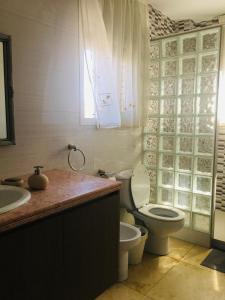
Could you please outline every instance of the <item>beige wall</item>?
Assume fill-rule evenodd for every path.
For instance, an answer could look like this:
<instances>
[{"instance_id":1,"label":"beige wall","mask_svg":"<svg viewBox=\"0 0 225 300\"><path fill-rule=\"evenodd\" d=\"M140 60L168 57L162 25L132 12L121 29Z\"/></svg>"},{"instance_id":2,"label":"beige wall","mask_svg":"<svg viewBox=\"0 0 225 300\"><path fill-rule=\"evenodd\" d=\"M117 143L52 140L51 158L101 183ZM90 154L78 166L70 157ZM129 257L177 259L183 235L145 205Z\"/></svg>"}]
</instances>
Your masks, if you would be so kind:
<instances>
[{"instance_id":1,"label":"beige wall","mask_svg":"<svg viewBox=\"0 0 225 300\"><path fill-rule=\"evenodd\" d=\"M87 153L87 171L92 173L99 168L105 168L109 170L118 170L132 166L139 157L141 150L141 135L140 130L98 130L90 126L79 126L79 75L78 68L77 13L76 0L0 0L0 33L12 35L13 71L15 112L16 146L0 147L0 177L32 172L32 166L39 164L44 165L46 169L57 168L67 168L67 151L65 147L69 143L74 143Z\"/></svg>"}]
</instances>

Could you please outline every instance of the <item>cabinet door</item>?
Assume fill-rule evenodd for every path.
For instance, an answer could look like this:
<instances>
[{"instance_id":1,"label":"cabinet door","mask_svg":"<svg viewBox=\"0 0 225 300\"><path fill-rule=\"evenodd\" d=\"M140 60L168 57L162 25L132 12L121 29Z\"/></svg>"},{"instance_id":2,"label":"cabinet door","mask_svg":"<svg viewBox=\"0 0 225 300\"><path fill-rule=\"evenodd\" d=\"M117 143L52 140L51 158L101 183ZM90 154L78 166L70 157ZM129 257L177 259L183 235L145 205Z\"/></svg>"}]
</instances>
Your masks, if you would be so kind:
<instances>
[{"instance_id":1,"label":"cabinet door","mask_svg":"<svg viewBox=\"0 0 225 300\"><path fill-rule=\"evenodd\" d=\"M1 235L0 238L0 252L1 256L0 263L0 280L1 284L0 289L0 300L61 300L62 296L61 290L62 290L61 278L62 264L62 217L58 216L54 216L48 218L17 229Z\"/></svg>"},{"instance_id":2,"label":"cabinet door","mask_svg":"<svg viewBox=\"0 0 225 300\"><path fill-rule=\"evenodd\" d=\"M92 202L70 210L64 213L64 283L65 289L64 299L83 300L92 300L98 295L111 285L117 281L118 269L119 226L119 194L115 193Z\"/></svg>"}]
</instances>

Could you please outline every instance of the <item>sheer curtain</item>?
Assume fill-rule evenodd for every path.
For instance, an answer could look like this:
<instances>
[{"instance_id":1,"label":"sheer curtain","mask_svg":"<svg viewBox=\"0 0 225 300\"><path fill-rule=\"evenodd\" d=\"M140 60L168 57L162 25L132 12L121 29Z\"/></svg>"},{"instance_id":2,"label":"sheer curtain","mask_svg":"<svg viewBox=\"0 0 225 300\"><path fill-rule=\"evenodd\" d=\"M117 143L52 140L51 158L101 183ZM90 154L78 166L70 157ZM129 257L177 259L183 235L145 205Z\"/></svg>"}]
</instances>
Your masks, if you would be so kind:
<instances>
[{"instance_id":1,"label":"sheer curtain","mask_svg":"<svg viewBox=\"0 0 225 300\"><path fill-rule=\"evenodd\" d=\"M112 53L108 41L107 34L98 0L79 0L79 13L81 44L81 48L85 58L84 63L86 63L93 94L95 102L97 125L99 127L105 128L120 127L121 123L119 104L118 98L116 97L115 90L115 86L113 77L112 58Z\"/></svg>"},{"instance_id":2,"label":"sheer curtain","mask_svg":"<svg viewBox=\"0 0 225 300\"><path fill-rule=\"evenodd\" d=\"M97 116L99 127L136 127L140 125L141 117L143 86L144 76L143 72L145 52L149 37L148 26L148 14L147 5L137 0L80 0L80 22L84 51L92 54L92 59L86 59L93 88L96 106ZM106 95L106 98L99 96L102 94ZM104 93L99 92L103 89ZM110 104L106 101L109 99ZM94 66L95 71L92 72Z\"/></svg>"}]
</instances>

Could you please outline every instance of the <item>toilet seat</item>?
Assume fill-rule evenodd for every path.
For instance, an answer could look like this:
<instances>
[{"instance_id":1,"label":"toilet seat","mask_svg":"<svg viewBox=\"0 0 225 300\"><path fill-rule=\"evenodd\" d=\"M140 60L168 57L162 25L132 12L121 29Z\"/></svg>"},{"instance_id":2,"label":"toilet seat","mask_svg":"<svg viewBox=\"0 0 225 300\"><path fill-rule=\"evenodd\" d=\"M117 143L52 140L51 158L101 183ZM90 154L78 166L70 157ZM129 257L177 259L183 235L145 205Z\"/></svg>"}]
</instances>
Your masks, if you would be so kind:
<instances>
[{"instance_id":1,"label":"toilet seat","mask_svg":"<svg viewBox=\"0 0 225 300\"><path fill-rule=\"evenodd\" d=\"M180 220L184 219L185 215L184 212L181 211L173 207L161 205L153 204L148 204L142 207L143 208L138 209L139 212L146 216L154 219L159 220L170 222L180 221Z\"/></svg>"}]
</instances>

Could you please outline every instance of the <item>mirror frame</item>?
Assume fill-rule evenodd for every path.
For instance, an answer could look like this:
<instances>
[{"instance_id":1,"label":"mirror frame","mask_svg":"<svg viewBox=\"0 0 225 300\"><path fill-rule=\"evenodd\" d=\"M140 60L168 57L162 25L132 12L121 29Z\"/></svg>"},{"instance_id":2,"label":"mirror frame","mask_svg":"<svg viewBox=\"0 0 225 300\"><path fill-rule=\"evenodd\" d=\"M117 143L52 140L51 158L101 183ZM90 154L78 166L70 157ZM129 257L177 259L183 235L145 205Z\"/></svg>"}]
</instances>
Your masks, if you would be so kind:
<instances>
[{"instance_id":1,"label":"mirror frame","mask_svg":"<svg viewBox=\"0 0 225 300\"><path fill-rule=\"evenodd\" d=\"M15 145L15 137L14 118L14 114L13 95L12 74L12 64L11 43L11 37L7 35L3 34L0 33L0 40L3 44L4 69L4 76L5 96L6 118L7 137L4 139L0 139L0 146L4 145Z\"/></svg>"}]
</instances>

